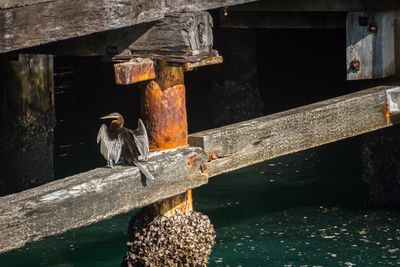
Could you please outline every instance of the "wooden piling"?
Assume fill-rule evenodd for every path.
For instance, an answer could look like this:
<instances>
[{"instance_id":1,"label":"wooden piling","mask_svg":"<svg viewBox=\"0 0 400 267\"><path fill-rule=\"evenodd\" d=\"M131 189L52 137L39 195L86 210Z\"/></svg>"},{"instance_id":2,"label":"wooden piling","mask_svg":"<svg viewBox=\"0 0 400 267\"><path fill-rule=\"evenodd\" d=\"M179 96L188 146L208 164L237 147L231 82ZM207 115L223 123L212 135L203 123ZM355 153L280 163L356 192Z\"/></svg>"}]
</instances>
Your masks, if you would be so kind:
<instances>
[{"instance_id":1,"label":"wooden piling","mask_svg":"<svg viewBox=\"0 0 400 267\"><path fill-rule=\"evenodd\" d=\"M157 66L157 79L149 82L142 94L142 115L148 130L150 146L151 151L160 150L171 149L188 145L188 134L185 93L184 76L183 67L168 66L166 62L158 61ZM154 204L152 208L155 215L171 216L193 210L192 205L192 192L190 190L184 193L159 202Z\"/></svg>"},{"instance_id":2,"label":"wooden piling","mask_svg":"<svg viewBox=\"0 0 400 267\"><path fill-rule=\"evenodd\" d=\"M0 178L5 188L3 194L22 190L44 183L53 179L53 130L55 126L53 71L53 57L48 55L19 54L14 56L2 57L1 115L1 151L0 155L2 166L0 173Z\"/></svg>"},{"instance_id":3,"label":"wooden piling","mask_svg":"<svg viewBox=\"0 0 400 267\"><path fill-rule=\"evenodd\" d=\"M212 20L210 14L203 12L184 12L171 14L158 23L129 46L129 53L115 56L115 60L146 58L147 61L155 61L156 79L147 83L142 93L142 116L148 132L151 151L171 149L188 146L188 134L184 78L184 71L191 70L196 67L222 62L222 58L212 48ZM193 210L192 190L185 192L162 200L143 210L131 220L128 231L129 235L128 251L123 263L128 266L205 266L215 241L215 231L208 217ZM114 66L118 83L129 84L136 81L126 77L137 76L140 81L147 79L149 71L144 71L146 78L142 79L143 75L135 75L141 72L141 65L134 61L130 61L125 64ZM199 159L194 155L186 158L187 169L200 173L203 169L203 163L199 166L192 164ZM129 75L118 75L121 73Z\"/></svg>"}]
</instances>

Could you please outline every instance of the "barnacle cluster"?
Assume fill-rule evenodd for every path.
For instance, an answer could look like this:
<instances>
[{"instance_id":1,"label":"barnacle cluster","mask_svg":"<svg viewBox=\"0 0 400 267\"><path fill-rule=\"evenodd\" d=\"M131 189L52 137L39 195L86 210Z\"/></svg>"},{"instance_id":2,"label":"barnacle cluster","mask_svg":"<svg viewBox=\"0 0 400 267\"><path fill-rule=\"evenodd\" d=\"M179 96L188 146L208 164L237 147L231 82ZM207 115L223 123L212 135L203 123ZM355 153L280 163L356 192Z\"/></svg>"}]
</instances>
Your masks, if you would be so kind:
<instances>
[{"instance_id":1,"label":"barnacle cluster","mask_svg":"<svg viewBox=\"0 0 400 267\"><path fill-rule=\"evenodd\" d=\"M206 266L211 250L215 243L215 231L208 217L199 212L191 211L181 215L176 215L171 217L159 216L154 217L144 211L142 211L131 220L129 227L129 233L128 252L124 259L123 265L128 267L149 266Z\"/></svg>"}]
</instances>

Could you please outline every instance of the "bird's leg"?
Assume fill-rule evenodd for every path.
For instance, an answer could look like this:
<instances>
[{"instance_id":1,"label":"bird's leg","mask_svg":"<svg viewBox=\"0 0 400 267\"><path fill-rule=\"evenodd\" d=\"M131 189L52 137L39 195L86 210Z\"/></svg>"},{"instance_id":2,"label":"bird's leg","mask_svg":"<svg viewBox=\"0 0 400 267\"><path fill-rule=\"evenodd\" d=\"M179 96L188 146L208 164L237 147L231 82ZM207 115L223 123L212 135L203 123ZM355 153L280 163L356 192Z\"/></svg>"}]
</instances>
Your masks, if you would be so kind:
<instances>
[{"instance_id":1,"label":"bird's leg","mask_svg":"<svg viewBox=\"0 0 400 267\"><path fill-rule=\"evenodd\" d=\"M113 168L114 166L113 161L111 158L108 162L108 167Z\"/></svg>"},{"instance_id":2,"label":"bird's leg","mask_svg":"<svg viewBox=\"0 0 400 267\"><path fill-rule=\"evenodd\" d=\"M137 167L138 167L141 172L146 176L146 178L153 180L155 180L155 177L146 169L145 169L143 165L137 161L133 161L133 164Z\"/></svg>"}]
</instances>

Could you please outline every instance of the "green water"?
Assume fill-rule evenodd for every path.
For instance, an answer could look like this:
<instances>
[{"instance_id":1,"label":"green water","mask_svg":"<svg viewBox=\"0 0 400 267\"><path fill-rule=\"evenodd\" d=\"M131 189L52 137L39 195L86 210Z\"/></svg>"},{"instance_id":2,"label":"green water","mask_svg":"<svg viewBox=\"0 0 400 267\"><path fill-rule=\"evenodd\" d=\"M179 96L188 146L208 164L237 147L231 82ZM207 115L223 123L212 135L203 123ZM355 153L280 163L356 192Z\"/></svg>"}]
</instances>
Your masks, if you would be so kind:
<instances>
[{"instance_id":1,"label":"green water","mask_svg":"<svg viewBox=\"0 0 400 267\"><path fill-rule=\"evenodd\" d=\"M360 179L359 161L354 150L347 148L351 142L335 144L262 163L234 172L214 178L208 184L194 191L195 209L209 215L217 232L217 242L210 259L210 266L400 266L400 231L399 227L400 213L396 211L384 211L370 210L362 208L367 196L367 188ZM15 251L0 255L0 266L119 266L122 256L126 253L127 224L133 213L123 215L80 229L34 243Z\"/></svg>"}]
</instances>

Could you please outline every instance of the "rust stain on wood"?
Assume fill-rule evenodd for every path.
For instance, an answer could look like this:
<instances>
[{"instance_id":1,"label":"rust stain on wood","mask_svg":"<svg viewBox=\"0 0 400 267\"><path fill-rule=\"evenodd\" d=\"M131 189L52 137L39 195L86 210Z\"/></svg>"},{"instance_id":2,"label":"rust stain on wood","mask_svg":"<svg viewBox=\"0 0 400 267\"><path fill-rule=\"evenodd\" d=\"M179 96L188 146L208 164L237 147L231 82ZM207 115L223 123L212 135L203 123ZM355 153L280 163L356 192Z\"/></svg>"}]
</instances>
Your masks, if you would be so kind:
<instances>
[{"instance_id":1,"label":"rust stain on wood","mask_svg":"<svg viewBox=\"0 0 400 267\"><path fill-rule=\"evenodd\" d=\"M142 95L142 111L143 117L147 125L151 150L157 150L170 149L187 145L188 136L186 111L185 88L183 84L183 71L181 67L172 67L168 66L164 63L160 63L158 67L158 73L156 81L150 81L147 85Z\"/></svg>"},{"instance_id":2,"label":"rust stain on wood","mask_svg":"<svg viewBox=\"0 0 400 267\"><path fill-rule=\"evenodd\" d=\"M186 211L193 210L193 206L192 205L193 201L192 196L192 190L189 190L186 192L178 195L161 201L153 205L153 212L157 215L161 215L169 217L173 216L176 214L182 214L186 212Z\"/></svg>"},{"instance_id":3,"label":"rust stain on wood","mask_svg":"<svg viewBox=\"0 0 400 267\"><path fill-rule=\"evenodd\" d=\"M183 146L187 146L188 136L185 91L183 72L183 67L168 66L166 62L160 61L156 65L157 75L156 80L148 83L142 95L142 115L147 126L151 151L170 149ZM153 212L158 215L168 216L172 216L176 214L182 214L193 209L192 206L192 192L189 190L184 193L161 201L152 205ZM186 162L192 167L197 159L197 157L189 157Z\"/></svg>"},{"instance_id":4,"label":"rust stain on wood","mask_svg":"<svg viewBox=\"0 0 400 267\"><path fill-rule=\"evenodd\" d=\"M115 78L117 84L126 85L131 84L156 78L155 70L153 61L149 59L137 58L138 59L133 59L127 62L122 63L114 64Z\"/></svg>"},{"instance_id":5,"label":"rust stain on wood","mask_svg":"<svg viewBox=\"0 0 400 267\"><path fill-rule=\"evenodd\" d=\"M184 71L191 71L196 68L205 66L210 65L218 64L223 63L223 57L219 55L212 55L209 57L207 57L196 62L189 62L185 63L184 67Z\"/></svg>"}]
</instances>

